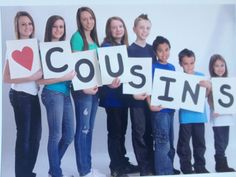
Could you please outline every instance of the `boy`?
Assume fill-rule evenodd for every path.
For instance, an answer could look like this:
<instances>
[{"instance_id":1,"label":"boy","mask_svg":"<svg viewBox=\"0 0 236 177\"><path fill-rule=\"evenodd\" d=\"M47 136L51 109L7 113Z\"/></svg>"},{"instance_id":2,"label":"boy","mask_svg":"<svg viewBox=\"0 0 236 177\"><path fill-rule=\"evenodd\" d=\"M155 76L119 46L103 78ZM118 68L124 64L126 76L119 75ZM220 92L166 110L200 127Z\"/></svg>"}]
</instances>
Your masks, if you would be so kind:
<instances>
[{"instance_id":1,"label":"boy","mask_svg":"<svg viewBox=\"0 0 236 177\"><path fill-rule=\"evenodd\" d=\"M138 95L133 95L130 102L130 114L132 126L132 140L134 151L136 158L140 171L140 176L145 176L153 174L153 146L151 133L150 112L148 108L147 104L145 100L146 93ZM148 57L152 58L154 55L152 48L153 47L145 42L150 32L151 27L151 23L147 15L142 14L135 19L134 24L133 30L136 35L136 41L128 47L128 53L129 57Z\"/></svg>"},{"instance_id":2,"label":"boy","mask_svg":"<svg viewBox=\"0 0 236 177\"><path fill-rule=\"evenodd\" d=\"M173 169L173 165L175 150L173 144L174 139L173 124L173 119L175 110L171 109L165 109L160 106L151 106L150 104L151 100L149 96L147 98L148 103L151 110L151 115L153 130L153 139L155 143L154 160L155 171L156 175L165 175L180 174L179 170ZM153 75L156 68L175 71L175 67L171 64L167 62L170 54L170 47L171 49L170 43L167 39L161 36L157 36L153 43L153 48L155 55L152 70ZM159 88L154 88L157 89Z\"/></svg>"},{"instance_id":3,"label":"boy","mask_svg":"<svg viewBox=\"0 0 236 177\"><path fill-rule=\"evenodd\" d=\"M205 166L205 160L204 156L206 148L205 144L204 131L205 131L204 124L207 120L206 113L202 113L196 112L180 109L179 112L179 122L180 120L179 137L177 147L177 151L180 161L180 166L181 170L184 174L201 173L209 173ZM198 75L203 75L202 73L196 72L194 70L195 59L195 55L193 51L187 49L183 49L179 54L179 63L185 73L189 74ZM192 137L193 151L194 162L193 166L194 170L193 172L191 161L191 150L189 145L191 136ZM206 82L202 81L201 80L200 85L207 88L207 92L209 92L209 87Z\"/></svg>"}]
</instances>

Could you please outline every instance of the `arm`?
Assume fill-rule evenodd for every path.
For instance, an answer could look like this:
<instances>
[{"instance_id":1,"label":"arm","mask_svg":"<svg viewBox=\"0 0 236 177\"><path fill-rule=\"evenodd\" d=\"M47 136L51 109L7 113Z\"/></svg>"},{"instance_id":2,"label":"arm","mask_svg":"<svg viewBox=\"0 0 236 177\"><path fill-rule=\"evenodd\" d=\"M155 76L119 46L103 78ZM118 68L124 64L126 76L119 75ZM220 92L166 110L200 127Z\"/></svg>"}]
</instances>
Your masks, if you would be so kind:
<instances>
[{"instance_id":1,"label":"arm","mask_svg":"<svg viewBox=\"0 0 236 177\"><path fill-rule=\"evenodd\" d=\"M40 79L41 77L42 79L42 70L40 69L30 76L21 78L13 79L11 79L10 74L9 64L8 60L7 60L4 67L3 76L3 81L6 83L23 83L27 82L36 81Z\"/></svg>"},{"instance_id":2,"label":"arm","mask_svg":"<svg viewBox=\"0 0 236 177\"><path fill-rule=\"evenodd\" d=\"M117 88L121 85L120 80L119 78L115 78L112 82L112 83L107 86L110 88Z\"/></svg>"},{"instance_id":3,"label":"arm","mask_svg":"<svg viewBox=\"0 0 236 177\"><path fill-rule=\"evenodd\" d=\"M37 81L38 84L49 85L47 84L52 84L60 82L72 80L76 74L77 73L73 70L69 72L63 76L59 78L45 79L41 79Z\"/></svg>"}]
</instances>

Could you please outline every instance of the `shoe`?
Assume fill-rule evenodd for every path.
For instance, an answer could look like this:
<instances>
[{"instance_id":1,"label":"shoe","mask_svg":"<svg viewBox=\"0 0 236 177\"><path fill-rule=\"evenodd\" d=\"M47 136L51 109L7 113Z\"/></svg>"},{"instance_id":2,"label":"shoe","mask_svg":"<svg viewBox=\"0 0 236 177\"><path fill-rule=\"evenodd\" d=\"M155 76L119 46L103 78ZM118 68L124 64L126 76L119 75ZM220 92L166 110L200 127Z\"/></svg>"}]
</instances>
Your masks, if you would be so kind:
<instances>
[{"instance_id":1,"label":"shoe","mask_svg":"<svg viewBox=\"0 0 236 177\"><path fill-rule=\"evenodd\" d=\"M128 177L128 175L121 171L115 170L111 170L111 176L109 177Z\"/></svg>"},{"instance_id":2,"label":"shoe","mask_svg":"<svg viewBox=\"0 0 236 177\"><path fill-rule=\"evenodd\" d=\"M80 177L106 177L106 175L102 173L95 169L92 169L91 172L90 172L87 174L83 176Z\"/></svg>"},{"instance_id":3,"label":"shoe","mask_svg":"<svg viewBox=\"0 0 236 177\"><path fill-rule=\"evenodd\" d=\"M200 168L196 168L195 170L195 173L199 174L200 173L211 173L204 167Z\"/></svg>"},{"instance_id":4,"label":"shoe","mask_svg":"<svg viewBox=\"0 0 236 177\"><path fill-rule=\"evenodd\" d=\"M155 175L151 172L140 172L140 176L150 176Z\"/></svg>"},{"instance_id":5,"label":"shoe","mask_svg":"<svg viewBox=\"0 0 236 177\"><path fill-rule=\"evenodd\" d=\"M180 173L180 171L174 168L173 170L174 174L175 175L179 175Z\"/></svg>"},{"instance_id":6,"label":"shoe","mask_svg":"<svg viewBox=\"0 0 236 177\"><path fill-rule=\"evenodd\" d=\"M64 175L61 177L75 177L72 175ZM48 177L52 177L49 173Z\"/></svg>"},{"instance_id":7,"label":"shoe","mask_svg":"<svg viewBox=\"0 0 236 177\"><path fill-rule=\"evenodd\" d=\"M129 162L128 163L125 167L124 166L123 173L127 174L138 173L140 172L139 167L136 165L134 165Z\"/></svg>"},{"instance_id":8,"label":"shoe","mask_svg":"<svg viewBox=\"0 0 236 177\"><path fill-rule=\"evenodd\" d=\"M182 173L185 174L193 174L196 173L192 170L182 170Z\"/></svg>"}]
</instances>

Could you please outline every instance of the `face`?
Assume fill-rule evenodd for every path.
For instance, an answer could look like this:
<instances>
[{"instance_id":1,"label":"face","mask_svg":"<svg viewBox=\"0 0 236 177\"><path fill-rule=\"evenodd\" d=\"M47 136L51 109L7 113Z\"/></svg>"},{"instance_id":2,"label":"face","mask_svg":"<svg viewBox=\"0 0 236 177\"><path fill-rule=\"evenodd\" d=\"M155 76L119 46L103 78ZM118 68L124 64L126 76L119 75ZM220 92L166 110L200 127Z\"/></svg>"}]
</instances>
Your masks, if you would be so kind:
<instances>
[{"instance_id":1,"label":"face","mask_svg":"<svg viewBox=\"0 0 236 177\"><path fill-rule=\"evenodd\" d=\"M147 38L149 34L151 29L151 25L150 21L146 20L140 20L137 24L133 29L136 34L138 39L142 40L146 40L146 38Z\"/></svg>"},{"instance_id":2,"label":"face","mask_svg":"<svg viewBox=\"0 0 236 177\"><path fill-rule=\"evenodd\" d=\"M122 22L119 20L112 20L110 26L111 34L113 38L114 38L116 42L120 43L123 36L124 36L125 32L124 26Z\"/></svg>"},{"instance_id":3,"label":"face","mask_svg":"<svg viewBox=\"0 0 236 177\"><path fill-rule=\"evenodd\" d=\"M165 64L166 64L170 54L170 49L168 44L166 43L162 43L164 44L160 44L157 48L156 51L156 55L160 63Z\"/></svg>"},{"instance_id":4,"label":"face","mask_svg":"<svg viewBox=\"0 0 236 177\"><path fill-rule=\"evenodd\" d=\"M20 18L19 16L18 23L18 28L21 40L22 39L29 38L30 36L33 32L33 24L31 20L26 16L21 16Z\"/></svg>"},{"instance_id":5,"label":"face","mask_svg":"<svg viewBox=\"0 0 236 177\"><path fill-rule=\"evenodd\" d=\"M60 19L59 19L55 21L52 27L52 41L57 41L63 36L64 32L64 21Z\"/></svg>"},{"instance_id":6,"label":"face","mask_svg":"<svg viewBox=\"0 0 236 177\"><path fill-rule=\"evenodd\" d=\"M87 11L83 11L81 14L80 19L82 26L85 32L86 31L92 31L94 27L95 23L95 21L91 14Z\"/></svg>"},{"instance_id":7,"label":"face","mask_svg":"<svg viewBox=\"0 0 236 177\"><path fill-rule=\"evenodd\" d=\"M216 61L213 66L214 73L218 76L220 77L224 75L225 71L225 63L221 60L216 60Z\"/></svg>"},{"instance_id":8,"label":"face","mask_svg":"<svg viewBox=\"0 0 236 177\"><path fill-rule=\"evenodd\" d=\"M194 69L195 59L193 56L191 57L186 56L182 58L181 66L182 66L185 73L189 74L193 74L194 73Z\"/></svg>"}]
</instances>

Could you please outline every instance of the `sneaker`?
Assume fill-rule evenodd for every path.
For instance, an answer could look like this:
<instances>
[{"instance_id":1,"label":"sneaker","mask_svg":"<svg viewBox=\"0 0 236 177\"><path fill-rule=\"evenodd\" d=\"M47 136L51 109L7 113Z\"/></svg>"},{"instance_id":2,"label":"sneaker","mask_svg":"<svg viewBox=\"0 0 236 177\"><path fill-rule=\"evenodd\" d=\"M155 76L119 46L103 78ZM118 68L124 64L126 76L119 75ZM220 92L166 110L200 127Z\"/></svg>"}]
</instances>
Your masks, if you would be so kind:
<instances>
[{"instance_id":1,"label":"sneaker","mask_svg":"<svg viewBox=\"0 0 236 177\"><path fill-rule=\"evenodd\" d=\"M139 173L140 171L138 166L136 165L134 165L129 162L128 163L124 168L123 171L125 174Z\"/></svg>"},{"instance_id":2,"label":"sneaker","mask_svg":"<svg viewBox=\"0 0 236 177\"><path fill-rule=\"evenodd\" d=\"M106 175L102 173L95 169L92 169L91 172L83 176L80 177L106 177Z\"/></svg>"},{"instance_id":3,"label":"sneaker","mask_svg":"<svg viewBox=\"0 0 236 177\"><path fill-rule=\"evenodd\" d=\"M75 177L72 175L64 175L61 177ZM49 173L48 177L52 177Z\"/></svg>"},{"instance_id":4,"label":"sneaker","mask_svg":"<svg viewBox=\"0 0 236 177\"><path fill-rule=\"evenodd\" d=\"M109 177L128 177L128 175L121 171L113 170L111 170L111 176Z\"/></svg>"}]
</instances>

